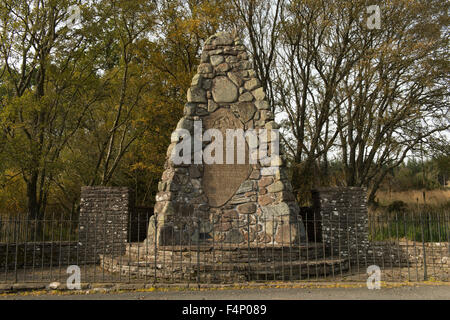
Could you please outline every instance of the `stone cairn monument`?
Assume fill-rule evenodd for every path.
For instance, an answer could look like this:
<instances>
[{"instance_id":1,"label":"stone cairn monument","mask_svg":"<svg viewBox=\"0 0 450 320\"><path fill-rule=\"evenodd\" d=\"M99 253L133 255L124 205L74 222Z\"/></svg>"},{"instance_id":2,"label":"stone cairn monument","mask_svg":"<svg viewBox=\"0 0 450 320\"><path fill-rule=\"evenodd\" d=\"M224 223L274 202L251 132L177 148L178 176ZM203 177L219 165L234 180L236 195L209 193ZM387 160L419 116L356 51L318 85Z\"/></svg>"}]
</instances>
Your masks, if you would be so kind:
<instances>
[{"instance_id":1,"label":"stone cairn monument","mask_svg":"<svg viewBox=\"0 0 450 320\"><path fill-rule=\"evenodd\" d=\"M298 243L299 237L304 236L303 224L298 219L299 209L292 192L292 187L287 178L282 159L278 156L264 163L258 159L251 165L248 157L251 153L257 158L260 144L245 145L245 163L219 164L194 164L195 153L192 151L191 165L182 164L176 165L170 159L179 141L176 136L169 148L165 168L156 198L155 215L151 221L147 239L159 245L180 245L209 239L219 242L238 244L243 243L270 243L281 244ZM194 121L201 121L203 134L207 129L216 129L220 131L225 140L227 129L256 130L266 129L267 145L270 145L270 130L278 128L269 104L244 47L239 39L228 33L221 33L211 37L206 41L197 73L193 78L188 94L183 117L177 125L177 129L185 129L194 137ZM200 148L206 149L207 144L199 142ZM250 222L250 229L242 228ZM234 140L223 142L224 148L227 142L234 143ZM223 150L225 159L227 150Z\"/></svg>"},{"instance_id":2,"label":"stone cairn monument","mask_svg":"<svg viewBox=\"0 0 450 320\"><path fill-rule=\"evenodd\" d=\"M167 154L164 172L158 186L154 215L150 218L146 242L128 247L126 254L120 258L101 256L102 264L107 270L130 274L152 276L156 278L185 279L205 277L210 281L263 278L283 278L286 272L299 274L299 279L306 270L307 264L315 264L316 273L327 273L332 268L338 269L343 264L340 260L326 261L323 250L312 245L305 245L305 231L286 171L282 157L274 151L274 131L278 128L271 109L245 48L239 38L229 33L217 33L205 42L199 66L188 91L183 116L177 125L177 130L190 136L173 135ZM229 130L264 132L257 140L244 140L244 148L224 148L240 139L237 135L219 145L219 149L223 148L223 159L229 156L244 159L233 163L206 163L201 157L216 140L204 138L208 129L214 129L226 138ZM268 146L267 158L260 158L260 147L265 141ZM191 153L186 155L176 147L183 143L188 144ZM181 155L186 161L181 163L174 161L174 156ZM308 255L324 260L308 261Z\"/></svg>"}]
</instances>

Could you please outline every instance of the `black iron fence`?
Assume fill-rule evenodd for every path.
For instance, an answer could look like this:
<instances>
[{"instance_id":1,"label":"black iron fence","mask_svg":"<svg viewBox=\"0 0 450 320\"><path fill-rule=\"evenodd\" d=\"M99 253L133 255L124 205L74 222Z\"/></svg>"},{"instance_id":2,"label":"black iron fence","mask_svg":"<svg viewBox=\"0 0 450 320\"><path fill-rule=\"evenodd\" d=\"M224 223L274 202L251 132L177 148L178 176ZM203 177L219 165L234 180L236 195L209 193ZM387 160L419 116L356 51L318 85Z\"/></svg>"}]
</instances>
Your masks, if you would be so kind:
<instances>
[{"instance_id":1,"label":"black iron fence","mask_svg":"<svg viewBox=\"0 0 450 320\"><path fill-rule=\"evenodd\" d=\"M367 268L374 265L380 268L382 281L416 281L431 280L450 281L450 221L448 212L433 213L392 213L388 215L369 215L364 226L352 227L362 221L345 221L331 218L326 224L313 213L304 214L296 220L289 217L229 216L211 220L192 217L185 217L172 222L169 234L155 226L153 232L148 233L151 210L143 210L123 225L128 232L127 240L103 237L84 239L80 236L80 225L76 219L57 217L35 220L16 218L0 219L0 282L37 282L66 281L68 266L75 265L80 266L82 282L114 282L179 283L192 282L197 283L290 280L327 281L367 281ZM105 244L105 239L112 239L111 243Z\"/></svg>"}]
</instances>

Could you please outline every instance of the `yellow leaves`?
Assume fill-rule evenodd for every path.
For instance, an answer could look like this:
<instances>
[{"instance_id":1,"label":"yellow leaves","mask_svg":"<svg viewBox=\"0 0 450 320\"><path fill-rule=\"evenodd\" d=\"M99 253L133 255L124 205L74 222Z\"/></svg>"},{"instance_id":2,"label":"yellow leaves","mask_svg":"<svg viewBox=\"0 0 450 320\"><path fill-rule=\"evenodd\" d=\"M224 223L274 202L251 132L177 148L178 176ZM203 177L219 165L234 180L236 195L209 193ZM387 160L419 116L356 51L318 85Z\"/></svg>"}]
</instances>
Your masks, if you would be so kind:
<instances>
[{"instance_id":1,"label":"yellow leaves","mask_svg":"<svg viewBox=\"0 0 450 320\"><path fill-rule=\"evenodd\" d=\"M145 164L141 162L138 162L134 164L131 167L131 171L138 170L144 170L148 168L149 167L145 165Z\"/></svg>"},{"instance_id":2,"label":"yellow leaves","mask_svg":"<svg viewBox=\"0 0 450 320\"><path fill-rule=\"evenodd\" d=\"M179 23L180 27L190 33L195 33L199 27L201 25L202 21L198 19L187 19L189 20L184 20Z\"/></svg>"},{"instance_id":3,"label":"yellow leaves","mask_svg":"<svg viewBox=\"0 0 450 320\"><path fill-rule=\"evenodd\" d=\"M0 213L7 213L9 217L20 214L24 212L26 204L25 193L26 186L21 176L15 171L11 169L6 169L5 172L0 172Z\"/></svg>"},{"instance_id":4,"label":"yellow leaves","mask_svg":"<svg viewBox=\"0 0 450 320\"><path fill-rule=\"evenodd\" d=\"M143 170L147 171L151 173L158 173L158 174L162 172L162 168L161 168L155 164L157 163L151 163L137 162L132 165L131 166L130 170L132 171Z\"/></svg>"}]
</instances>

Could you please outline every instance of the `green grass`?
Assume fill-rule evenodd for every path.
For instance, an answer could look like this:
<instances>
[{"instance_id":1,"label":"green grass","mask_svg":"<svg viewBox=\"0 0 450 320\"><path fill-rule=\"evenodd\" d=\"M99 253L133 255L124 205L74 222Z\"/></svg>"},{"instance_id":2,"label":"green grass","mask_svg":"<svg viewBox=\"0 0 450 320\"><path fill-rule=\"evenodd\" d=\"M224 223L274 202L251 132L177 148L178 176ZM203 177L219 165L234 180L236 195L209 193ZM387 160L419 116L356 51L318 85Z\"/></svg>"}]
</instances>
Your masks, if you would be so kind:
<instances>
[{"instance_id":1,"label":"green grass","mask_svg":"<svg viewBox=\"0 0 450 320\"><path fill-rule=\"evenodd\" d=\"M392 240L407 239L412 241L425 242L448 242L450 237L449 235L450 229L450 222L447 215L440 212L420 213L419 214L407 215L404 213L397 213L393 212L388 214L369 218L369 227L370 233L369 240L374 241Z\"/></svg>"}]
</instances>

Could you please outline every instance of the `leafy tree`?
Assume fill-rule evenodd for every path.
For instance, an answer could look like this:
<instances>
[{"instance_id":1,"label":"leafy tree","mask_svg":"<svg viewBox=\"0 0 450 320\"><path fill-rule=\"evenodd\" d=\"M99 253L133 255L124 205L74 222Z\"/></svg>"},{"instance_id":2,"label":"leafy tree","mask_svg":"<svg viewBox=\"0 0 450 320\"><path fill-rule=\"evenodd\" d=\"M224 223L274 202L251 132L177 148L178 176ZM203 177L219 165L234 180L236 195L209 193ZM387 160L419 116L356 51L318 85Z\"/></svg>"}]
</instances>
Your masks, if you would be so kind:
<instances>
[{"instance_id":1,"label":"leafy tree","mask_svg":"<svg viewBox=\"0 0 450 320\"><path fill-rule=\"evenodd\" d=\"M246 32L248 45L252 52L256 68L263 81L264 88L283 124L284 142L292 166L294 187L302 198L311 187L329 183L329 154L339 155L344 165L345 184L349 186L370 186L369 201L373 201L376 191L387 174L402 163L408 155L418 151L421 145L425 148L432 147L437 139L442 141L441 133L449 129L448 112L448 3L440 1L375 1L381 7L382 19L381 28L372 30L367 27L367 1L320 1L316 0L268 1L253 0L246 2L237 0L233 3L240 17L239 24Z\"/></svg>"},{"instance_id":2,"label":"leafy tree","mask_svg":"<svg viewBox=\"0 0 450 320\"><path fill-rule=\"evenodd\" d=\"M94 67L84 51L88 44L85 37L74 29L68 28L65 24L69 14L67 8L74 2L66 1L9 1L1 0L0 5L0 29L1 39L0 43L1 87L1 109L0 126L4 143L2 150L5 164L13 175L20 175L25 182L26 190L28 219L42 219L47 203L51 186L55 178L63 171L64 161L61 157L62 152L79 128L86 114L96 97L95 88L92 84L96 80Z\"/></svg>"}]
</instances>

